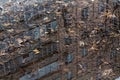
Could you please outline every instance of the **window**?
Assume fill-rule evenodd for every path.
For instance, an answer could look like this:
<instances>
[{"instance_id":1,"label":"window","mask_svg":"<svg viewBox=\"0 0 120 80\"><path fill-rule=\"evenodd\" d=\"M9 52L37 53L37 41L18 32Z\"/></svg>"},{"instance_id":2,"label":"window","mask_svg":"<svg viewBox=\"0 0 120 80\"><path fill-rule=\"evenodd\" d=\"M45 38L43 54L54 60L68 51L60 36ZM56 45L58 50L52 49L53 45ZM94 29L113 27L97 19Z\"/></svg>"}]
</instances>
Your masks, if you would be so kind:
<instances>
[{"instance_id":1,"label":"window","mask_svg":"<svg viewBox=\"0 0 120 80\"><path fill-rule=\"evenodd\" d=\"M3 10L0 6L0 11L2 11Z\"/></svg>"},{"instance_id":2,"label":"window","mask_svg":"<svg viewBox=\"0 0 120 80\"><path fill-rule=\"evenodd\" d=\"M27 36L32 36L32 30L31 30L24 32L24 35Z\"/></svg>"},{"instance_id":3,"label":"window","mask_svg":"<svg viewBox=\"0 0 120 80\"><path fill-rule=\"evenodd\" d=\"M52 45L53 52L57 51L57 44L55 43L53 44Z\"/></svg>"},{"instance_id":4,"label":"window","mask_svg":"<svg viewBox=\"0 0 120 80\"><path fill-rule=\"evenodd\" d=\"M50 14L48 14L49 18L52 19L56 19L56 17L54 13Z\"/></svg>"},{"instance_id":5,"label":"window","mask_svg":"<svg viewBox=\"0 0 120 80\"><path fill-rule=\"evenodd\" d=\"M47 55L46 54L46 48L44 47L43 46L42 51L43 56Z\"/></svg>"},{"instance_id":6,"label":"window","mask_svg":"<svg viewBox=\"0 0 120 80\"><path fill-rule=\"evenodd\" d=\"M1 44L0 42L0 50L4 49L5 48L5 44Z\"/></svg>"},{"instance_id":7,"label":"window","mask_svg":"<svg viewBox=\"0 0 120 80\"><path fill-rule=\"evenodd\" d=\"M101 3L99 3L98 6L98 11L99 13L104 12L104 5Z\"/></svg>"},{"instance_id":8,"label":"window","mask_svg":"<svg viewBox=\"0 0 120 80\"><path fill-rule=\"evenodd\" d=\"M39 12L40 11L44 10L44 7L40 5L38 8Z\"/></svg>"},{"instance_id":9,"label":"window","mask_svg":"<svg viewBox=\"0 0 120 80\"><path fill-rule=\"evenodd\" d=\"M4 27L0 25L0 32L4 31Z\"/></svg>"},{"instance_id":10,"label":"window","mask_svg":"<svg viewBox=\"0 0 120 80\"><path fill-rule=\"evenodd\" d=\"M50 24L47 24L46 27L46 31L49 35L51 32L51 28Z\"/></svg>"},{"instance_id":11,"label":"window","mask_svg":"<svg viewBox=\"0 0 120 80\"><path fill-rule=\"evenodd\" d=\"M87 19L89 15L89 8L87 7L83 9L82 12L82 19Z\"/></svg>"},{"instance_id":12,"label":"window","mask_svg":"<svg viewBox=\"0 0 120 80\"><path fill-rule=\"evenodd\" d=\"M8 21L8 17L9 19L8 15L4 15L3 18L3 19L5 22Z\"/></svg>"},{"instance_id":13,"label":"window","mask_svg":"<svg viewBox=\"0 0 120 80\"><path fill-rule=\"evenodd\" d=\"M117 18L113 17L112 19L111 17L111 22L109 22L113 24L113 27L117 27L118 23L118 22Z\"/></svg>"},{"instance_id":14,"label":"window","mask_svg":"<svg viewBox=\"0 0 120 80\"><path fill-rule=\"evenodd\" d=\"M57 27L57 21L53 21L52 23L51 21L51 28L55 31Z\"/></svg>"},{"instance_id":15,"label":"window","mask_svg":"<svg viewBox=\"0 0 120 80\"><path fill-rule=\"evenodd\" d=\"M106 3L109 3L109 0L106 0Z\"/></svg>"},{"instance_id":16,"label":"window","mask_svg":"<svg viewBox=\"0 0 120 80\"><path fill-rule=\"evenodd\" d=\"M16 59L12 60L9 61L10 69L11 72L14 72L19 65L20 65L21 61L22 60L19 61ZM15 61L18 63L14 63L14 61ZM16 60L17 60L18 61L16 61Z\"/></svg>"},{"instance_id":17,"label":"window","mask_svg":"<svg viewBox=\"0 0 120 80\"><path fill-rule=\"evenodd\" d=\"M24 40L25 38L27 42L28 41L33 38L32 30L29 30L25 32L24 31L23 35L20 36L24 36ZM19 39L19 38L18 37L18 39Z\"/></svg>"},{"instance_id":18,"label":"window","mask_svg":"<svg viewBox=\"0 0 120 80\"><path fill-rule=\"evenodd\" d=\"M21 57L23 57L22 63L27 63L29 60L29 54L27 54L29 53L25 54Z\"/></svg>"},{"instance_id":19,"label":"window","mask_svg":"<svg viewBox=\"0 0 120 80\"><path fill-rule=\"evenodd\" d=\"M31 17L31 13L27 12L24 14L24 20L26 21Z\"/></svg>"},{"instance_id":20,"label":"window","mask_svg":"<svg viewBox=\"0 0 120 80\"><path fill-rule=\"evenodd\" d=\"M10 66L11 67L9 62L5 62L5 70L8 71L10 70Z\"/></svg>"},{"instance_id":21,"label":"window","mask_svg":"<svg viewBox=\"0 0 120 80\"><path fill-rule=\"evenodd\" d=\"M14 21L14 17L10 16L10 20L12 24ZM22 18L23 20L23 17Z\"/></svg>"},{"instance_id":22,"label":"window","mask_svg":"<svg viewBox=\"0 0 120 80\"><path fill-rule=\"evenodd\" d=\"M110 59L112 59L116 58L117 54L116 56L117 53L116 50L112 50L110 55Z\"/></svg>"},{"instance_id":23,"label":"window","mask_svg":"<svg viewBox=\"0 0 120 80\"><path fill-rule=\"evenodd\" d=\"M83 63L81 64L82 68L82 69L87 70L88 66L88 64L87 63Z\"/></svg>"},{"instance_id":24,"label":"window","mask_svg":"<svg viewBox=\"0 0 120 80\"><path fill-rule=\"evenodd\" d=\"M100 56L99 55L96 59L96 66L98 66L102 64L102 57Z\"/></svg>"},{"instance_id":25,"label":"window","mask_svg":"<svg viewBox=\"0 0 120 80\"><path fill-rule=\"evenodd\" d=\"M49 5L49 6L53 4L53 1L50 1L48 0L47 4Z\"/></svg>"},{"instance_id":26,"label":"window","mask_svg":"<svg viewBox=\"0 0 120 80\"><path fill-rule=\"evenodd\" d=\"M40 36L45 36L46 29L46 25L42 25L44 26L41 26L40 31Z\"/></svg>"},{"instance_id":27,"label":"window","mask_svg":"<svg viewBox=\"0 0 120 80\"><path fill-rule=\"evenodd\" d=\"M0 64L0 72L3 68L3 65Z\"/></svg>"},{"instance_id":28,"label":"window","mask_svg":"<svg viewBox=\"0 0 120 80\"><path fill-rule=\"evenodd\" d=\"M68 45L72 44L72 40L70 36L66 38L64 38L65 44L66 45Z\"/></svg>"},{"instance_id":29,"label":"window","mask_svg":"<svg viewBox=\"0 0 120 80\"><path fill-rule=\"evenodd\" d=\"M83 57L87 56L87 52L86 48L83 48L82 51L82 57Z\"/></svg>"},{"instance_id":30,"label":"window","mask_svg":"<svg viewBox=\"0 0 120 80\"><path fill-rule=\"evenodd\" d=\"M68 72L67 75L67 80L72 80L72 76L73 78L72 73L73 72Z\"/></svg>"},{"instance_id":31,"label":"window","mask_svg":"<svg viewBox=\"0 0 120 80\"><path fill-rule=\"evenodd\" d=\"M29 54L24 54L23 56L23 60L24 59L29 57Z\"/></svg>"},{"instance_id":32,"label":"window","mask_svg":"<svg viewBox=\"0 0 120 80\"><path fill-rule=\"evenodd\" d=\"M50 9L50 5L48 4L46 4L45 7L46 10L49 10Z\"/></svg>"},{"instance_id":33,"label":"window","mask_svg":"<svg viewBox=\"0 0 120 80\"><path fill-rule=\"evenodd\" d=\"M66 64L71 63L73 59L73 56L70 52L66 57L65 65Z\"/></svg>"},{"instance_id":34,"label":"window","mask_svg":"<svg viewBox=\"0 0 120 80\"><path fill-rule=\"evenodd\" d=\"M40 27L38 25L34 30L34 39L39 39L40 37Z\"/></svg>"},{"instance_id":35,"label":"window","mask_svg":"<svg viewBox=\"0 0 120 80\"><path fill-rule=\"evenodd\" d=\"M47 54L52 54L52 52L51 45L48 45L46 49L47 49Z\"/></svg>"}]
</instances>

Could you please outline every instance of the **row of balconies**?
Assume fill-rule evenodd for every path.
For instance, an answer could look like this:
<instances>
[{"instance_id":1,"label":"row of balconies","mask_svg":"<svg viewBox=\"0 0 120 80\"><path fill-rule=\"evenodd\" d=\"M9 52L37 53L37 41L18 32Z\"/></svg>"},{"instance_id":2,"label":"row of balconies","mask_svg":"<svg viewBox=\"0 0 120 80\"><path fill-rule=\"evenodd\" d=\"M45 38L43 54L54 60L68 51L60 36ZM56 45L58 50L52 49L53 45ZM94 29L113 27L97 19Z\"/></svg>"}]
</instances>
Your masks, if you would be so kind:
<instances>
[{"instance_id":1,"label":"row of balconies","mask_svg":"<svg viewBox=\"0 0 120 80\"><path fill-rule=\"evenodd\" d=\"M5 38L1 44L2 44L4 45L0 45L1 46L0 51L1 49L1 53L7 53L3 55L5 55L6 58L7 55L11 55L11 56L10 60L7 60L4 64L4 62L0 65L1 67L0 69L1 73L5 73L0 75L2 76L5 75L9 73L13 73L15 71L19 68L28 64L41 58L41 59L48 57L53 54L57 53L57 44L50 41L50 43L45 45L45 46L42 44L46 43L47 39L46 41L41 41L42 39L41 40L39 39L43 37L41 36L45 36L48 31L48 29L51 31L56 31L57 27L57 23L58 22L54 21L52 22L51 22L47 24L44 23L45 25L41 27L42 26L37 26L32 28L32 27L29 26L29 28L27 32L25 31L23 31L19 33L12 35L10 35L15 37L13 38ZM5 44L6 40L7 42L9 39L9 42ZM35 43L31 42L35 40ZM9 46L12 44L14 46ZM10 65L10 61L12 61L11 63ZM47 37L50 38L52 37ZM26 41L25 39L26 37ZM2 55L1 56L2 58Z\"/></svg>"},{"instance_id":2,"label":"row of balconies","mask_svg":"<svg viewBox=\"0 0 120 80\"><path fill-rule=\"evenodd\" d=\"M58 5L54 5L55 1L47 1L47 3L37 3L39 4L36 3L37 6L31 5L24 6L24 10L23 11L19 11L17 12L22 12L22 13L22 17L23 15L24 21L30 20L29 19L38 13L42 12L40 13L44 12L43 13L52 11L52 12L58 8L55 8L59 6ZM3 15L2 19L3 17L2 21L4 22L9 21L12 23L15 23L13 22L17 21L15 17L13 17L16 12L18 11L16 10L17 11L10 14L12 15ZM19 14L17 14L14 16L20 17L21 15L21 14L17 13ZM53 8L52 6L54 6L52 5L57 6ZM20 18L16 18L18 19ZM20 16L18 16L18 15L19 15ZM43 16L42 15L42 17L43 17ZM14 20L14 18L15 18L15 19Z\"/></svg>"},{"instance_id":3,"label":"row of balconies","mask_svg":"<svg viewBox=\"0 0 120 80\"><path fill-rule=\"evenodd\" d=\"M39 49L39 45L38 47L36 46L38 52L35 52L35 50L30 52L31 51L24 52L23 50L23 55L21 52L20 54L18 49L18 52L19 53L14 53L13 51L14 55L18 55L15 57L14 56L8 57L8 59L4 60L8 55L0 56L1 60L1 65L0 66L1 68L0 69L1 75L6 75L4 74L12 73L18 69L18 68L23 67L28 64L32 62L37 60L46 58L50 56L51 55L58 53L57 50L57 46L54 42L53 44L46 45L45 47ZM9 54L11 54L10 52Z\"/></svg>"},{"instance_id":4,"label":"row of balconies","mask_svg":"<svg viewBox=\"0 0 120 80\"><path fill-rule=\"evenodd\" d=\"M113 12L116 6L116 9L118 5L119 7L119 1L115 0L117 1L107 0L105 1L92 1L94 2L90 4L85 7L81 10L81 18L82 20L86 20L93 17L96 18L97 16L97 19L99 14L101 16L102 14L102 16L106 14L106 11L109 11L113 14L110 15L114 15L116 13Z\"/></svg>"}]
</instances>

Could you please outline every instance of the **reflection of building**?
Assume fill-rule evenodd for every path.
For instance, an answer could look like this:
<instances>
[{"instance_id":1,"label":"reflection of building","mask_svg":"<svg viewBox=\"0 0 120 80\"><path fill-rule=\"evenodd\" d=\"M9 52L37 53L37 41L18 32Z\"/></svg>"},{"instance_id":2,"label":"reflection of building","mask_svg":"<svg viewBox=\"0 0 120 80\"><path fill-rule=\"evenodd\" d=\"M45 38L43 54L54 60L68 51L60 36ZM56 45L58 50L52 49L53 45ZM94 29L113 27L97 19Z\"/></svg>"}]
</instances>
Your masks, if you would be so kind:
<instances>
[{"instance_id":1,"label":"reflection of building","mask_svg":"<svg viewBox=\"0 0 120 80\"><path fill-rule=\"evenodd\" d=\"M111 21L111 14L107 15L109 10L109 8L107 9L104 1L95 1L95 3L90 1L84 1L85 5L79 5L75 6L74 0L63 0L66 2L58 1L49 1L42 4L41 3L37 3L33 5L26 5L23 10L24 11L19 10L16 12L9 12L3 15L4 19L4 23L0 27L0 74L0 78L6 80L11 78L11 80L37 80L35 79L42 80L98 80L102 80L113 79L117 77L119 73L119 64L120 66L119 59L119 35L117 31L119 29L116 27L112 27L116 24L112 22L109 26L110 21L115 22L113 18ZM11 25L11 17L13 17L13 22ZM118 8L115 11L119 13ZM116 17L119 14L115 13ZM118 17L116 21L119 21ZM94 12L94 17L93 15ZM117 25L118 27L118 22Z\"/></svg>"}]
</instances>

